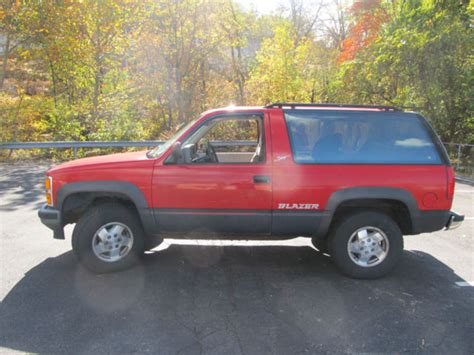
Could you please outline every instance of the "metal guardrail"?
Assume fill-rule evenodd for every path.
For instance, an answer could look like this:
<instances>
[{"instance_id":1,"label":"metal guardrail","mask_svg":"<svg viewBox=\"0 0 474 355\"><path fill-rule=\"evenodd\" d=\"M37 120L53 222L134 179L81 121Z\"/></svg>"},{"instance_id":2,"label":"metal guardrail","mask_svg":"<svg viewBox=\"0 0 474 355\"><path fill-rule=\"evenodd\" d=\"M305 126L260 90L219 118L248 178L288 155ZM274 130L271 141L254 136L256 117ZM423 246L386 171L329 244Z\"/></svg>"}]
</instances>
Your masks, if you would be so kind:
<instances>
[{"instance_id":1,"label":"metal guardrail","mask_svg":"<svg viewBox=\"0 0 474 355\"><path fill-rule=\"evenodd\" d=\"M159 145L165 142L163 141L95 141L61 141L57 142L16 142L0 143L0 149L33 149L38 148L42 149L57 148L81 148L114 147L149 147Z\"/></svg>"},{"instance_id":2,"label":"metal guardrail","mask_svg":"<svg viewBox=\"0 0 474 355\"><path fill-rule=\"evenodd\" d=\"M0 149L68 149L72 149L74 158L77 158L77 152L79 148L109 148L114 147L118 148L129 147L153 147L164 143L164 141L102 141L100 142L96 141L61 141L57 142L16 142L0 143Z\"/></svg>"},{"instance_id":3,"label":"metal guardrail","mask_svg":"<svg viewBox=\"0 0 474 355\"><path fill-rule=\"evenodd\" d=\"M473 146L474 148L474 144L461 144L455 143L446 142L442 143L446 146L447 146L447 148L452 146L455 147L456 153L456 166L461 162L462 156L462 151L463 147L469 147L471 150ZM448 151L449 153L449 148Z\"/></svg>"},{"instance_id":4,"label":"metal guardrail","mask_svg":"<svg viewBox=\"0 0 474 355\"><path fill-rule=\"evenodd\" d=\"M452 163L455 169L457 177L466 179L469 181L474 182L474 144L462 144L456 143L446 142L442 144L444 144L449 155Z\"/></svg>"},{"instance_id":5,"label":"metal guardrail","mask_svg":"<svg viewBox=\"0 0 474 355\"><path fill-rule=\"evenodd\" d=\"M0 149L11 149L15 150L20 149L72 149L74 157L77 157L77 150L80 148L110 148L139 147L150 148L165 143L165 141L154 141L147 140L143 141L70 141L48 142L16 142L0 143ZM219 147L242 146L253 146L258 143L255 141L211 141L212 145Z\"/></svg>"}]
</instances>

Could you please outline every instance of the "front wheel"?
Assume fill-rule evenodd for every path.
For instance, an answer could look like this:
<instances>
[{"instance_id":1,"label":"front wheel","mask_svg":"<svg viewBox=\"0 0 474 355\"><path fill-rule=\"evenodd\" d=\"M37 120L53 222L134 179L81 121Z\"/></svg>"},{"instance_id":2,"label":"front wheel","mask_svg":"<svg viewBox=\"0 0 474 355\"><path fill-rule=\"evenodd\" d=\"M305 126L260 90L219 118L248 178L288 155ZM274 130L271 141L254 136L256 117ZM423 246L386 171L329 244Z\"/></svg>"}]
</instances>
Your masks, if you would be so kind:
<instances>
[{"instance_id":1,"label":"front wheel","mask_svg":"<svg viewBox=\"0 0 474 355\"><path fill-rule=\"evenodd\" d=\"M403 250L403 237L399 227L391 217L383 213L374 211L362 212L351 215L341 221L334 229L329 239L329 251L335 263L343 273L353 278L368 279L372 279L382 277L388 273L394 268L401 257Z\"/></svg>"},{"instance_id":2,"label":"front wheel","mask_svg":"<svg viewBox=\"0 0 474 355\"><path fill-rule=\"evenodd\" d=\"M144 232L139 219L135 211L123 205L115 203L104 203L94 207L85 213L79 220L75 227L72 238L72 242L73 252L81 263L90 270L97 273L104 273L117 271L129 268L137 263L144 250Z\"/></svg>"}]
</instances>

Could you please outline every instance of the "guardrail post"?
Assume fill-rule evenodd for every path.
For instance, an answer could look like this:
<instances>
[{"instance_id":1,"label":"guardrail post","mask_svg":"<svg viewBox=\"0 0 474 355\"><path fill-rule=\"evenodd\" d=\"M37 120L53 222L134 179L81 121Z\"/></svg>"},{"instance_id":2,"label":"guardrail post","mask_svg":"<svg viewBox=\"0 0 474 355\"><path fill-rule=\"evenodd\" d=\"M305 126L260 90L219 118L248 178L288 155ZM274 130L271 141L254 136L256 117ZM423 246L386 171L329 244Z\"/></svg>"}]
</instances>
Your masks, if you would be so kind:
<instances>
[{"instance_id":1,"label":"guardrail post","mask_svg":"<svg viewBox=\"0 0 474 355\"><path fill-rule=\"evenodd\" d=\"M75 146L73 146L73 156L75 160L77 157L77 147Z\"/></svg>"},{"instance_id":2,"label":"guardrail post","mask_svg":"<svg viewBox=\"0 0 474 355\"><path fill-rule=\"evenodd\" d=\"M460 169L459 168L461 157L461 145L458 145L457 154L456 170Z\"/></svg>"}]
</instances>

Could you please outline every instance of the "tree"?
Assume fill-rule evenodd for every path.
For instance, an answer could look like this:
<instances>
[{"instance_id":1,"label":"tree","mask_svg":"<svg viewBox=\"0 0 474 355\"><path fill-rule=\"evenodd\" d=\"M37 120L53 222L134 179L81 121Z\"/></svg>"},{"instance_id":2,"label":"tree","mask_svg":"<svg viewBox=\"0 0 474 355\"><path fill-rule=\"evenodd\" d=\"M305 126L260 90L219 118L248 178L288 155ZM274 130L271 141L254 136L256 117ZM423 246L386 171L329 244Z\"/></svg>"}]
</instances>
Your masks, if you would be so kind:
<instances>
[{"instance_id":1,"label":"tree","mask_svg":"<svg viewBox=\"0 0 474 355\"><path fill-rule=\"evenodd\" d=\"M380 103L384 102L401 106L406 106L425 113L431 120L438 132L445 141L472 141L474 125L473 118L474 104L472 100L474 96L473 86L474 78L472 52L474 38L469 22L470 11L467 4L435 2L424 0L399 3L392 11L396 11L396 16L386 25L372 45L358 52L353 61L342 65L339 86L339 97L343 100L348 100L357 102Z\"/></svg>"},{"instance_id":2,"label":"tree","mask_svg":"<svg viewBox=\"0 0 474 355\"><path fill-rule=\"evenodd\" d=\"M334 52L327 49L324 44L307 37L299 39L295 30L289 22L281 21L274 29L274 34L272 38L264 39L260 51L256 54L257 66L252 70L248 85L255 102L263 104L280 101L287 102L314 102L330 100L329 93L329 83L334 72Z\"/></svg>"},{"instance_id":3,"label":"tree","mask_svg":"<svg viewBox=\"0 0 474 355\"><path fill-rule=\"evenodd\" d=\"M24 25L25 21L28 17L29 7L28 5L21 5L19 1L9 0L4 0L0 5L0 33L3 38L2 61L0 79L0 90L3 89L4 83L7 76L8 64L10 56L23 45L26 45L31 40L32 36L29 32L25 30Z\"/></svg>"},{"instance_id":4,"label":"tree","mask_svg":"<svg viewBox=\"0 0 474 355\"><path fill-rule=\"evenodd\" d=\"M347 9L344 3L344 0L333 0L326 4L324 9L326 14L327 18L323 20L323 35L324 39L328 41L331 48L335 48L339 50L342 50L344 42L347 36L348 28Z\"/></svg>"},{"instance_id":5,"label":"tree","mask_svg":"<svg viewBox=\"0 0 474 355\"><path fill-rule=\"evenodd\" d=\"M172 124L184 122L197 114L197 110L203 108L202 104L205 99L206 87L209 74L209 59L212 53L216 52L221 39L219 34L212 25L217 18L217 13L213 7L215 3L209 1L191 0L183 1L166 1L150 5L148 19L139 39L141 46L137 48L135 55L136 64L133 69L138 81L149 101L155 103L154 107L167 119L167 129L171 129Z\"/></svg>"},{"instance_id":6,"label":"tree","mask_svg":"<svg viewBox=\"0 0 474 355\"><path fill-rule=\"evenodd\" d=\"M274 101L327 102L389 104L414 108L427 116L445 141L474 142L473 104L474 86L472 7L467 0L359 0L353 3L348 0L289 0L279 13L261 15L243 9L236 0L130 0L26 1L4 0L0 5L0 106L1 140L89 140L116 139L159 139L169 137L175 126L195 117L205 110L230 104L264 104Z\"/></svg>"},{"instance_id":7,"label":"tree","mask_svg":"<svg viewBox=\"0 0 474 355\"><path fill-rule=\"evenodd\" d=\"M289 0L289 8L284 11L289 13L286 17L293 27L297 37L296 42L298 42L303 39L313 37L318 28L317 28L321 23L321 14L323 7L323 2L321 1Z\"/></svg>"},{"instance_id":8,"label":"tree","mask_svg":"<svg viewBox=\"0 0 474 355\"><path fill-rule=\"evenodd\" d=\"M344 62L349 60L353 60L361 49L366 48L377 39L381 26L388 20L388 16L382 6L380 0L358 0L353 3L350 11L354 19L355 23L349 28L349 33L342 43L342 50L338 58L339 63Z\"/></svg>"},{"instance_id":9,"label":"tree","mask_svg":"<svg viewBox=\"0 0 474 355\"><path fill-rule=\"evenodd\" d=\"M220 48L221 54L220 58L221 62L219 66L214 65L210 67L215 71L219 72L220 76L228 77L235 87L237 95L230 94L235 98L229 97L229 99L243 106L246 101L246 84L249 74L249 64L251 57L254 53L248 51L249 41L255 30L255 24L256 20L254 14L243 12L232 0L228 0L223 5L223 11L218 28L222 30L224 40L220 45L224 48Z\"/></svg>"}]
</instances>

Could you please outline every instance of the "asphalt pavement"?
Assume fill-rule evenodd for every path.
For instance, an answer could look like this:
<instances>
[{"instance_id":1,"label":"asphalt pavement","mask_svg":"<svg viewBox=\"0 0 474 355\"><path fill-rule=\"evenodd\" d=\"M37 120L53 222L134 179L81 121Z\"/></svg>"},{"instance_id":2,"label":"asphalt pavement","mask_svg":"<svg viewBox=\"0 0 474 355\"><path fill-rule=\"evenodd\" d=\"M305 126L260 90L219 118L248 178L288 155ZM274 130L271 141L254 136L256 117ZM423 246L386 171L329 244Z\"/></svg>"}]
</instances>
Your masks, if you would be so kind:
<instances>
[{"instance_id":1,"label":"asphalt pavement","mask_svg":"<svg viewBox=\"0 0 474 355\"><path fill-rule=\"evenodd\" d=\"M405 237L405 250L400 264L393 273L383 279L367 281L353 280L341 275L328 257L311 248L308 240L301 238L279 242L183 241L168 240L158 248L146 254L142 265L124 272L106 275L93 275L79 266L71 252L70 237L72 226L66 228L66 241L53 240L51 231L41 224L36 211L43 202L42 176L48 165L44 163L0 164L0 353L24 352L81 354L100 353L221 354L285 354L351 352L438 353L443 354L474 353L474 286L474 205L474 186L457 183L453 209L466 215L466 221L459 229Z\"/></svg>"}]
</instances>

